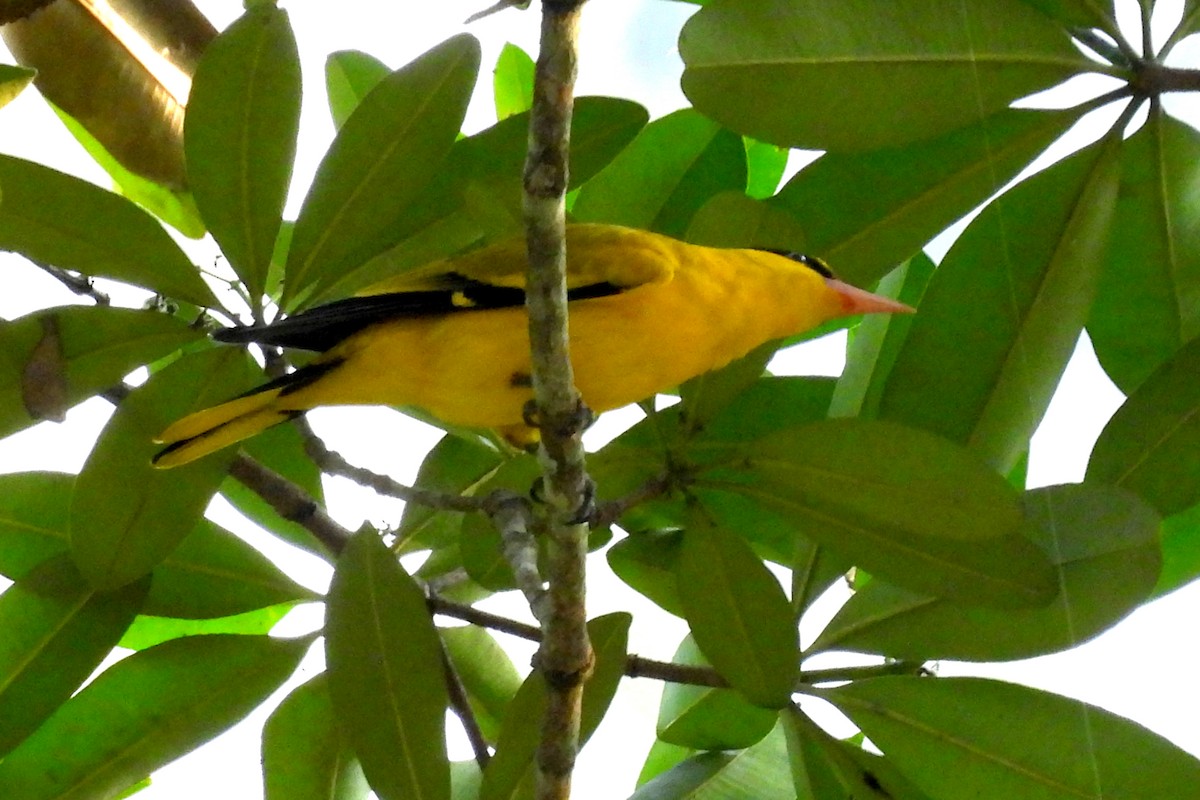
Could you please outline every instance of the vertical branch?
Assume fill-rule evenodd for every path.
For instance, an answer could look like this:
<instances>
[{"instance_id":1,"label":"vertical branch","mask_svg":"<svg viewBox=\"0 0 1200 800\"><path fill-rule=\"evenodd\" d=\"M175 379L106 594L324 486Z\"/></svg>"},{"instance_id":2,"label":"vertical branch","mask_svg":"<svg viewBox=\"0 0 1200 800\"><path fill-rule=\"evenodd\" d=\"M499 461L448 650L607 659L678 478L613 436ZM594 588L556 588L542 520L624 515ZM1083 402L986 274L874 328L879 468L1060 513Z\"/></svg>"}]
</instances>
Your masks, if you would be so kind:
<instances>
[{"instance_id":1,"label":"vertical branch","mask_svg":"<svg viewBox=\"0 0 1200 800\"><path fill-rule=\"evenodd\" d=\"M524 180L524 205L529 263L527 289L533 384L541 435L541 454L546 517L544 524L549 550L547 576L549 585L541 621L544 635L536 662L548 687L548 702L538 754L537 800L566 800L570 794L571 776L577 752L582 689L592 667L592 654L586 631L585 584L587 526L574 521L591 498L581 437L589 415L575 388L569 357L566 283L565 194L568 183L569 136L577 55L576 42L582 0L543 0L543 18Z\"/></svg>"}]
</instances>

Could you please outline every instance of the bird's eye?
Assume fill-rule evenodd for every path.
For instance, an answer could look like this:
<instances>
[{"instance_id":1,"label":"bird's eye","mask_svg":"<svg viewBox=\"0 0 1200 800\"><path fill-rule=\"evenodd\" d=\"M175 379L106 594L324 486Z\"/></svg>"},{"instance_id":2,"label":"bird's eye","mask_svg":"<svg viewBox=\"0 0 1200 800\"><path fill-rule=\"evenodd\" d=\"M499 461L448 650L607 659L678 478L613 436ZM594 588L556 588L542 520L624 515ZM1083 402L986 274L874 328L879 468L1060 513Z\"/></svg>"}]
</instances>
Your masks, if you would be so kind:
<instances>
[{"instance_id":1,"label":"bird's eye","mask_svg":"<svg viewBox=\"0 0 1200 800\"><path fill-rule=\"evenodd\" d=\"M827 279L836 277L826 262L818 257L792 251L766 248L761 248L766 252L782 256L797 263L803 264Z\"/></svg>"}]
</instances>

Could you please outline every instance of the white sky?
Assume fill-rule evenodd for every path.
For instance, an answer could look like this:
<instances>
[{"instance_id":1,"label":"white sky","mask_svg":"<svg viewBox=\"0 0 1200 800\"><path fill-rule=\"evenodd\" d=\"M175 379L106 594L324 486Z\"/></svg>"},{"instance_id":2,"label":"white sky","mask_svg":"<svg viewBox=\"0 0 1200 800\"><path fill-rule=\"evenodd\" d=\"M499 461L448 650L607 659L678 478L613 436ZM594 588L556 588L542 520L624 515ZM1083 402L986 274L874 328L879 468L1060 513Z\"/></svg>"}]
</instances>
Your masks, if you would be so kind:
<instances>
[{"instance_id":1,"label":"white sky","mask_svg":"<svg viewBox=\"0 0 1200 800\"><path fill-rule=\"evenodd\" d=\"M1145 608L1102 637L1069 653L1001 665L942 664L940 674L991 675L1083 699L1138 721L1200 756L1194 639L1189 622L1200 605L1200 587L1191 586ZM460 30L464 17L490 4L490 0L412 4L365 0L342 0L338 3L286 3L300 44L306 89L295 183L288 209L293 215L334 132L324 97L323 65L326 54L341 49L360 49L396 67ZM679 27L694 6L659 0L606 0L589 5L582 28L579 94L610 94L639 100L658 115L686 104L677 86L681 65L674 45ZM1033 486L1081 480L1091 444L1122 398L1101 373L1086 343L1082 343L1034 444L1029 478ZM628 795L652 737L660 687L650 680L625 681L613 713L583 752L576 778L576 798L597 800ZM186 800L219 796L240 800L261 797L258 736L265 713L260 711L232 731L154 776L155 784L138 796L151 800ZM438 433L418 423L397 423L391 413L359 409L314 411L312 420L350 459L408 481ZM111 410L103 400L91 400L72 410L64 424L44 423L0 442L0 472L42 469L77 471ZM0 112L0 152L33 159L106 185L107 181L31 90ZM660 613L609 574L601 559L592 559L590 616L614 610L635 611L630 649L644 656L668 659L685 630L684 623ZM482 77L465 126L471 132L493 123L490 70L505 40L536 52L537 13L508 11L468 27L483 43ZM0 254L8 290L0 295L0 317L11 318L38 307L79 301L62 287L16 257ZM382 524L398 519L398 506L339 479L329 483L330 510L343 524L355 529L364 518ZM329 567L258 533L226 507L216 504L212 513L274 557L282 558L305 582L324 589ZM808 345L772 365L779 370L804 374L837 374L841 367L842 343L834 339ZM221 29L241 12L241 2L200 0L200 6ZM638 417L637 412L613 412L588 433L595 444ZM293 633L319 626L319 606L295 612L283 625ZM802 633L809 640L838 605L839 596L823 599ZM498 598L489 608L529 618L516 598ZM321 669L319 651L306 662L293 684L306 680ZM211 263L212 250L188 245L197 263ZM528 663L530 648L517 644L514 659L519 669ZM849 733L848 725L826 712L835 733ZM469 755L461 742L452 741L452 754L462 759ZM404 442L404 448L378 449L378 441Z\"/></svg>"}]
</instances>

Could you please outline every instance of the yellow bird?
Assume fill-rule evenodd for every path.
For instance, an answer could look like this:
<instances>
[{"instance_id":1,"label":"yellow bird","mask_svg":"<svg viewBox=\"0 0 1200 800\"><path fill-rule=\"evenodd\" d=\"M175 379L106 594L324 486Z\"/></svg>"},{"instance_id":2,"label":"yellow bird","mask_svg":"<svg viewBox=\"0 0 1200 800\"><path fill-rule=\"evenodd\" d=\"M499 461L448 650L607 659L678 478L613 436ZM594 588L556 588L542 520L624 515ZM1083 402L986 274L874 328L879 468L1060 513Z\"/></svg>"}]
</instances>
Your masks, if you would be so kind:
<instances>
[{"instance_id":1,"label":"yellow bird","mask_svg":"<svg viewBox=\"0 0 1200 800\"><path fill-rule=\"evenodd\" d=\"M449 424L497 429L514 442L534 441L523 410L532 397L528 332L524 300L526 257L523 238L513 238L469 253L435 262L369 288L361 295L320 306L272 324L230 329L216 334L219 340L320 351L316 360L241 397L188 416L168 427L156 440L168 446L155 457L157 467L176 467L245 439L314 407L332 405L418 406ZM576 383L584 402L597 413L639 401L731 362L766 341L803 332L835 317L864 313L913 311L907 306L834 280L820 260L768 251L701 247L649 232L610 225L574 224L567 229L570 348Z\"/></svg>"}]
</instances>

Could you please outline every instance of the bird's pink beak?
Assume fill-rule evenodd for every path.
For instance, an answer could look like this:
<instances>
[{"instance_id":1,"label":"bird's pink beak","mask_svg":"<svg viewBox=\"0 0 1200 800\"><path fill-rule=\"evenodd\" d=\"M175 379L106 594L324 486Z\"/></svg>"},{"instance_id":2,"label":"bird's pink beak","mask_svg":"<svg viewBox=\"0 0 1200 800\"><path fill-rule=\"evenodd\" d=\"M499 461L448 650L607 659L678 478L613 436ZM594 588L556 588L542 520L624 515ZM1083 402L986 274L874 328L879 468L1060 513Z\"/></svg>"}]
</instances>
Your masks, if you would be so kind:
<instances>
[{"instance_id":1,"label":"bird's pink beak","mask_svg":"<svg viewBox=\"0 0 1200 800\"><path fill-rule=\"evenodd\" d=\"M871 293L835 279L827 278L825 283L839 295L842 305L842 315L847 316L851 315L877 313L914 313L915 309L903 303L878 295Z\"/></svg>"}]
</instances>

